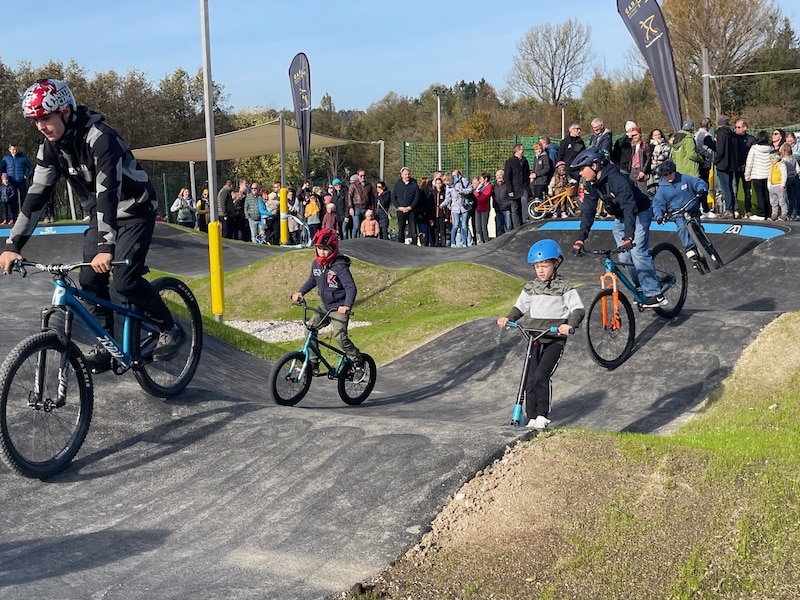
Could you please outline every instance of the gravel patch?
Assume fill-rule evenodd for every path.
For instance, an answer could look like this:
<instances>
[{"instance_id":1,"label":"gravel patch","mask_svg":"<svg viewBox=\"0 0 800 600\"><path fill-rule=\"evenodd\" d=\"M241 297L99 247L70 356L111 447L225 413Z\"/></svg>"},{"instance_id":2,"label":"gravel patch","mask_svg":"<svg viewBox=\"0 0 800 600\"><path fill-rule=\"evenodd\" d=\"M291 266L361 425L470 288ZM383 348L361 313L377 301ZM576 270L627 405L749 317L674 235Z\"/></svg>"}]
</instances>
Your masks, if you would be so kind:
<instances>
[{"instance_id":1,"label":"gravel patch","mask_svg":"<svg viewBox=\"0 0 800 600\"><path fill-rule=\"evenodd\" d=\"M308 331L301 321L271 320L226 320L226 324L252 335L264 341L275 343L280 342L304 339ZM371 325L369 321L356 321L350 320L348 329ZM323 335L330 332L330 325L318 330Z\"/></svg>"}]
</instances>

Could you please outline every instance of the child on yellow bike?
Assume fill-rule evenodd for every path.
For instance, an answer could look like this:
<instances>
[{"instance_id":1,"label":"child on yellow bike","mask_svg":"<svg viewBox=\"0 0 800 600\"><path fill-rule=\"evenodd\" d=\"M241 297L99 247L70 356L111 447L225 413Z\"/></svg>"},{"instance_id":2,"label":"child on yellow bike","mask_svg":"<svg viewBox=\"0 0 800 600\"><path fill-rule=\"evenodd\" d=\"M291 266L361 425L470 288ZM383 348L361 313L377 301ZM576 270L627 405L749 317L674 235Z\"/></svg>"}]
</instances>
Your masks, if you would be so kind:
<instances>
[{"instance_id":1,"label":"child on yellow bike","mask_svg":"<svg viewBox=\"0 0 800 600\"><path fill-rule=\"evenodd\" d=\"M533 264L537 278L527 283L507 316L498 318L496 323L504 329L510 323L525 317L525 327L543 331L556 326L559 333L548 333L535 343L537 351L532 353L525 382L526 402L525 411L529 419L526 427L543 430L552 422L548 418L551 407L552 393L551 380L563 353L567 335L574 332L583 319L585 311L582 301L571 283L556 273L563 260L563 253L559 245L553 239L542 239L529 248L527 262Z\"/></svg>"},{"instance_id":2,"label":"child on yellow bike","mask_svg":"<svg viewBox=\"0 0 800 600\"><path fill-rule=\"evenodd\" d=\"M310 322L314 328L320 328L330 323L335 339L354 366L353 382L360 382L364 376L363 361L360 351L349 338L348 333L349 316L357 294L357 287L350 271L351 259L345 255L339 253L339 237L334 229L322 229L313 236L312 243L315 248L316 258L312 263L310 276L297 292L291 295L291 299L296 302L300 301L304 295L316 287L321 301L323 311L332 311L323 322L324 313L317 312L313 314ZM319 362L316 356L312 354L312 373L319 376Z\"/></svg>"}]
</instances>

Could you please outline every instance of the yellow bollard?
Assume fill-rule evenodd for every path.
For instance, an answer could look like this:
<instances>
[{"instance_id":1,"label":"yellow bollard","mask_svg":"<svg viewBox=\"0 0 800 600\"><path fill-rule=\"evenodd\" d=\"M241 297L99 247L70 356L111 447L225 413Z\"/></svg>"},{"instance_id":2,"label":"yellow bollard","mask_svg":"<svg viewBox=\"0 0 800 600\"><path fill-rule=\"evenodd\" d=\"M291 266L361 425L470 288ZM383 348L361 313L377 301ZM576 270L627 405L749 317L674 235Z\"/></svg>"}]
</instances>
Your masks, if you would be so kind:
<instances>
[{"instance_id":1,"label":"yellow bollard","mask_svg":"<svg viewBox=\"0 0 800 600\"><path fill-rule=\"evenodd\" d=\"M217 321L222 322L224 311L224 272L222 248L222 224L218 221L211 221L208 226L209 253L210 269L211 293L211 309Z\"/></svg>"},{"instance_id":2,"label":"yellow bollard","mask_svg":"<svg viewBox=\"0 0 800 600\"><path fill-rule=\"evenodd\" d=\"M279 194L280 194L280 243L283 245L287 244L289 240L288 221L288 193L287 188L281 187Z\"/></svg>"}]
</instances>

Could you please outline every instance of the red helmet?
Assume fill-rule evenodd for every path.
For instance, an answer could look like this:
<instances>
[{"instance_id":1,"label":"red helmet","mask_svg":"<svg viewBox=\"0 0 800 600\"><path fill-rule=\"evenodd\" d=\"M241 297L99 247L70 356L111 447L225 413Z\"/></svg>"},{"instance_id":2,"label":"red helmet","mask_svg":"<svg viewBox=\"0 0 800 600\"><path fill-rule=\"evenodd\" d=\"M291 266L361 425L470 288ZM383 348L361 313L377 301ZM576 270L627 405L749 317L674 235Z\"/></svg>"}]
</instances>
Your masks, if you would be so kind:
<instances>
[{"instance_id":1,"label":"red helmet","mask_svg":"<svg viewBox=\"0 0 800 600\"><path fill-rule=\"evenodd\" d=\"M21 99L24 118L38 118L56 112L66 115L68 105L75 109L76 103L70 88L62 81L54 79L40 79L28 88Z\"/></svg>"},{"instance_id":2,"label":"red helmet","mask_svg":"<svg viewBox=\"0 0 800 600\"><path fill-rule=\"evenodd\" d=\"M327 257L320 257L318 254L316 259L319 264L323 266L332 260L338 254L339 242L339 238L337 232L332 229L321 229L313 236L312 243L315 248L326 248L330 253Z\"/></svg>"}]
</instances>

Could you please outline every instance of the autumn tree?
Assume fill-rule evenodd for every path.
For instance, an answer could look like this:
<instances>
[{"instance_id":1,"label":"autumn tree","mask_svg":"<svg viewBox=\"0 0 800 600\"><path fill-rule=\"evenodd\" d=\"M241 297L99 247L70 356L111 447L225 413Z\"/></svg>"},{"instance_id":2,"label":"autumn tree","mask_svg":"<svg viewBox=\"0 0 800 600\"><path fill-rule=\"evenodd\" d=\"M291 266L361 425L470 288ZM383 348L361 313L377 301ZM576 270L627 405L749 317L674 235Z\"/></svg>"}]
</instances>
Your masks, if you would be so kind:
<instances>
[{"instance_id":1,"label":"autumn tree","mask_svg":"<svg viewBox=\"0 0 800 600\"><path fill-rule=\"evenodd\" d=\"M680 89L683 96L684 112L688 115L702 115L702 49L707 47L709 55L709 70L712 75L725 75L744 72L771 35L768 28L777 22L780 12L770 0L664 0L662 8L666 24L669 30ZM711 79L710 89L711 111L713 116L729 110L728 101L733 84L730 78Z\"/></svg>"},{"instance_id":2,"label":"autumn tree","mask_svg":"<svg viewBox=\"0 0 800 600\"><path fill-rule=\"evenodd\" d=\"M571 19L559 24L545 24L531 28L517 44L517 54L513 59L513 68L507 80L511 88L519 92L524 96L531 96L545 103L556 105L575 90L584 78L593 61L591 42L591 28Z\"/></svg>"}]
</instances>

